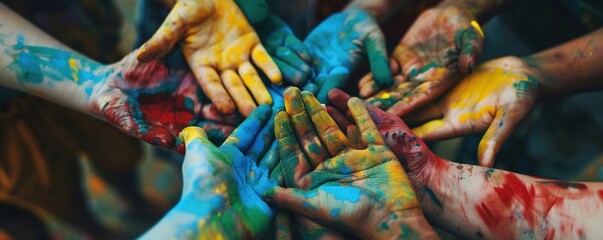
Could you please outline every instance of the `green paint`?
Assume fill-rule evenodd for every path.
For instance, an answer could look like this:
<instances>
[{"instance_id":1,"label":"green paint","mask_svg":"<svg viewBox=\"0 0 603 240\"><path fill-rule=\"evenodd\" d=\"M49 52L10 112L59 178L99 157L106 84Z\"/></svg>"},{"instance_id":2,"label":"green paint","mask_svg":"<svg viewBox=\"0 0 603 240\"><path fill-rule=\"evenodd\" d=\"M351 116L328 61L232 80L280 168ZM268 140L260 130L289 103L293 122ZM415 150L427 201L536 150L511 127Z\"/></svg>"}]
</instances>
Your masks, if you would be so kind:
<instances>
[{"instance_id":1,"label":"green paint","mask_svg":"<svg viewBox=\"0 0 603 240\"><path fill-rule=\"evenodd\" d=\"M516 94L518 98L520 98L524 96L530 96L535 95L539 85L539 81L534 77L529 75L527 80L521 80L517 82L516 81L513 85L516 90Z\"/></svg>"},{"instance_id":2,"label":"green paint","mask_svg":"<svg viewBox=\"0 0 603 240\"><path fill-rule=\"evenodd\" d=\"M486 180L490 180L489 179L491 176L495 171L495 169L491 168L490 168L484 173L484 177Z\"/></svg>"},{"instance_id":3,"label":"green paint","mask_svg":"<svg viewBox=\"0 0 603 240\"><path fill-rule=\"evenodd\" d=\"M400 224L402 225L400 226L403 232L402 233L399 238L400 239L419 239L419 234L415 231L404 224Z\"/></svg>"},{"instance_id":4,"label":"green paint","mask_svg":"<svg viewBox=\"0 0 603 240\"><path fill-rule=\"evenodd\" d=\"M441 203L435 194L429 187L425 186L424 186L423 190L429 195L432 200L439 208L443 208L442 204Z\"/></svg>"}]
</instances>

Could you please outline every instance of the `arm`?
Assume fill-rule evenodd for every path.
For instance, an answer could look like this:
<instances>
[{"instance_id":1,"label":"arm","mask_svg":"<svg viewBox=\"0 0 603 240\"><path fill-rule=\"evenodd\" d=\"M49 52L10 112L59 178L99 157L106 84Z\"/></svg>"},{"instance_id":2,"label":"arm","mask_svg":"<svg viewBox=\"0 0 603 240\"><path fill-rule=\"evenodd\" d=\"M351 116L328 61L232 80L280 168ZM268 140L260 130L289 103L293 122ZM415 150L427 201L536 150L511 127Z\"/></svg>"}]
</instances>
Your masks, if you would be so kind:
<instances>
[{"instance_id":1,"label":"arm","mask_svg":"<svg viewBox=\"0 0 603 240\"><path fill-rule=\"evenodd\" d=\"M0 14L4 20L0 27L0 80L0 84L47 99L68 107L81 111L86 113L86 104L90 97L91 91L95 90L95 85L103 80L111 71L109 67L79 54L65 46L31 24L0 3Z\"/></svg>"},{"instance_id":2,"label":"arm","mask_svg":"<svg viewBox=\"0 0 603 240\"><path fill-rule=\"evenodd\" d=\"M514 239L528 237L534 237L538 239L586 239L595 238L603 234L600 224L603 220L603 184L556 181L531 177L506 171L464 164L459 164L433 156L422 170L427 177L413 182L427 218L433 223L451 232L469 238L499 238Z\"/></svg>"},{"instance_id":3,"label":"arm","mask_svg":"<svg viewBox=\"0 0 603 240\"><path fill-rule=\"evenodd\" d=\"M589 34L571 41L528 57L523 58L525 64L535 70L540 76L540 92L542 97L547 97L562 96L580 92L598 90L603 89L603 68L600 67L603 60L603 28Z\"/></svg>"},{"instance_id":4,"label":"arm","mask_svg":"<svg viewBox=\"0 0 603 240\"><path fill-rule=\"evenodd\" d=\"M464 238L487 239L582 239L595 238L603 234L599 224L603 219L603 183L583 183L558 181L536 178L495 169L451 162L440 158L433 153L422 140L413 134L408 127L400 118L367 104L367 110L377 126L386 143L404 166L427 218L437 226ZM345 103L350 96L339 90L333 90L329 95L330 101L340 113L348 111Z\"/></svg>"}]
</instances>

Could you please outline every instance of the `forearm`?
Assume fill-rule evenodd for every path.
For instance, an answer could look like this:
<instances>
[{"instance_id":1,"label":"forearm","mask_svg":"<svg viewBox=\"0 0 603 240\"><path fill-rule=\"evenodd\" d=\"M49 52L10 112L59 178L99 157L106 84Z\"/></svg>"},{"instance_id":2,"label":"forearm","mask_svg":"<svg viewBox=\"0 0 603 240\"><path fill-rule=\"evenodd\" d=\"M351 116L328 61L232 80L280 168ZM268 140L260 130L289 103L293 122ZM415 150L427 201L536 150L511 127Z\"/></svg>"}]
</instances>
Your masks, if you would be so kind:
<instances>
[{"instance_id":1,"label":"forearm","mask_svg":"<svg viewBox=\"0 0 603 240\"><path fill-rule=\"evenodd\" d=\"M505 4L513 0L445 0L440 3L437 7L457 7L461 10L465 10L471 13L478 21L483 22L487 21L491 17L497 13L501 8Z\"/></svg>"},{"instance_id":2,"label":"forearm","mask_svg":"<svg viewBox=\"0 0 603 240\"><path fill-rule=\"evenodd\" d=\"M415 0L353 0L347 5L345 9L354 8L361 9L368 12L380 23L382 23L386 21L403 6L417 1Z\"/></svg>"},{"instance_id":3,"label":"forearm","mask_svg":"<svg viewBox=\"0 0 603 240\"><path fill-rule=\"evenodd\" d=\"M587 91L599 90L603 88L603 68L600 66L603 61L603 52L599 51L603 48L603 28L587 35L550 49L540 52L528 57L523 58L524 62L538 74L541 80L540 87L540 95L545 98L550 97L554 97Z\"/></svg>"},{"instance_id":4,"label":"forearm","mask_svg":"<svg viewBox=\"0 0 603 240\"><path fill-rule=\"evenodd\" d=\"M96 83L102 80L107 73L106 66L80 55L62 44L37 28L0 3L0 14L3 20L0 26L0 84L25 92L39 96L77 110L84 111L91 92L95 91Z\"/></svg>"},{"instance_id":5,"label":"forearm","mask_svg":"<svg viewBox=\"0 0 603 240\"><path fill-rule=\"evenodd\" d=\"M573 183L536 178L494 169L439 160L430 171L432 177L424 184L419 184L415 186L427 217L438 226L466 238L483 238L487 239L500 238L509 239L528 238L545 239L554 238L566 239L595 238L603 234L603 230L598 226L603 220L603 183Z\"/></svg>"}]
</instances>

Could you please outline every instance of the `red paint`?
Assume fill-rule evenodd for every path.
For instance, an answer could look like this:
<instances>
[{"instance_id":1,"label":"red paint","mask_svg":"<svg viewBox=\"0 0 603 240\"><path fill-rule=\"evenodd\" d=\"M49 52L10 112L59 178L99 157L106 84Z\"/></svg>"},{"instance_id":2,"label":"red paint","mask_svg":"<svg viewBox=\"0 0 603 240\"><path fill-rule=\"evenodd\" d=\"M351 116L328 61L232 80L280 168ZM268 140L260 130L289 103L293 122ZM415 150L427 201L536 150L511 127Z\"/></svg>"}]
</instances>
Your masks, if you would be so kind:
<instances>
[{"instance_id":1,"label":"red paint","mask_svg":"<svg viewBox=\"0 0 603 240\"><path fill-rule=\"evenodd\" d=\"M182 129L190 124L194 117L192 110L184 106L184 96L171 96L164 94L155 94L153 95L141 95L139 98L139 108L142 113L145 120L152 124L166 127L175 133L180 132Z\"/></svg>"},{"instance_id":2,"label":"red paint","mask_svg":"<svg viewBox=\"0 0 603 240\"><path fill-rule=\"evenodd\" d=\"M503 205L509 209L513 203L514 198L524 204L523 205L524 209L523 214L524 219L528 222L531 227L534 227L535 223L536 216L534 214L534 200L535 192L533 187L531 185L529 188L514 174L504 174L504 182L502 187L498 187L494 188L494 192L498 195Z\"/></svg>"},{"instance_id":3,"label":"red paint","mask_svg":"<svg viewBox=\"0 0 603 240\"><path fill-rule=\"evenodd\" d=\"M600 199L603 200L603 190L598 190L597 192L599 196Z\"/></svg>"}]
</instances>

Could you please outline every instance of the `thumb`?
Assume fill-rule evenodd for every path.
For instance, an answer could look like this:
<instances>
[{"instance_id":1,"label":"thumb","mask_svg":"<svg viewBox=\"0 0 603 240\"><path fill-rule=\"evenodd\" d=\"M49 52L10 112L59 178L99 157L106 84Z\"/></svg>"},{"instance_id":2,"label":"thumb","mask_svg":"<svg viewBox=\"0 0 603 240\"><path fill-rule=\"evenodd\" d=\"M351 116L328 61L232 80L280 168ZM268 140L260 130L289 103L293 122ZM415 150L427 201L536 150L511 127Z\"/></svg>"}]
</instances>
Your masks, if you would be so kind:
<instances>
[{"instance_id":1,"label":"thumb","mask_svg":"<svg viewBox=\"0 0 603 240\"><path fill-rule=\"evenodd\" d=\"M503 111L498 111L494 119L487 130L479 144L478 149L478 164L485 167L491 167L494 163L495 156L501 148L505 141L509 138L517 124L522 120L526 113L522 111L513 111L501 110Z\"/></svg>"},{"instance_id":2,"label":"thumb","mask_svg":"<svg viewBox=\"0 0 603 240\"><path fill-rule=\"evenodd\" d=\"M455 38L457 47L460 49L459 58L459 67L460 71L464 73L468 73L472 72L477 58L481 53L483 44L484 34L479 25L476 21L471 21L471 25L466 29L462 31L458 32Z\"/></svg>"},{"instance_id":3,"label":"thumb","mask_svg":"<svg viewBox=\"0 0 603 240\"><path fill-rule=\"evenodd\" d=\"M167 54L179 40L184 32L185 19L180 16L179 6L180 2L179 1L168 15L160 27L150 39L138 49L136 57L138 61L145 62L155 60Z\"/></svg>"}]
</instances>

